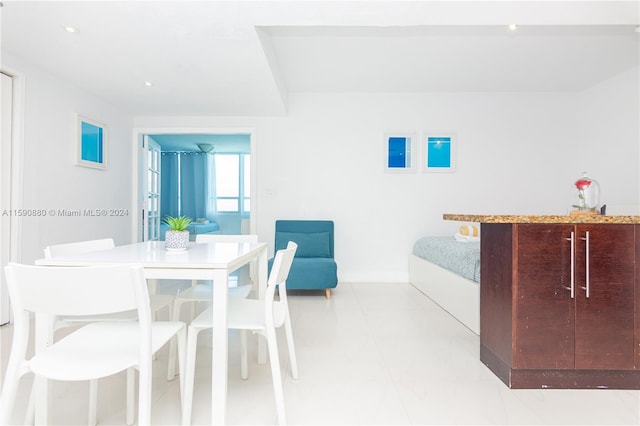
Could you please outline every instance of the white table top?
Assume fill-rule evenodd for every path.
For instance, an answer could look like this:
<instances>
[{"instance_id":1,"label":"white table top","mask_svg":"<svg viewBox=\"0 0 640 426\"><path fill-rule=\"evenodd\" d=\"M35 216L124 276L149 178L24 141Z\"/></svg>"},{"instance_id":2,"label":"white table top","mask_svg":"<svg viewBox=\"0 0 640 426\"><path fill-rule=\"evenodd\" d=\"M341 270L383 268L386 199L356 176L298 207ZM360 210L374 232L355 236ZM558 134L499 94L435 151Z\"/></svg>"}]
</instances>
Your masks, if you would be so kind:
<instances>
[{"instance_id":1,"label":"white table top","mask_svg":"<svg viewBox=\"0 0 640 426\"><path fill-rule=\"evenodd\" d=\"M58 256L48 259L40 259L36 261L36 265L61 266L90 266L99 263L138 263L147 268L186 268L223 269L232 270L239 266L246 264L249 259L255 256L256 251L266 249L267 243L240 243L236 242L196 243L190 242L187 250L177 251L166 250L162 241L148 241L139 243L117 246L112 249L91 252L69 256Z\"/></svg>"}]
</instances>

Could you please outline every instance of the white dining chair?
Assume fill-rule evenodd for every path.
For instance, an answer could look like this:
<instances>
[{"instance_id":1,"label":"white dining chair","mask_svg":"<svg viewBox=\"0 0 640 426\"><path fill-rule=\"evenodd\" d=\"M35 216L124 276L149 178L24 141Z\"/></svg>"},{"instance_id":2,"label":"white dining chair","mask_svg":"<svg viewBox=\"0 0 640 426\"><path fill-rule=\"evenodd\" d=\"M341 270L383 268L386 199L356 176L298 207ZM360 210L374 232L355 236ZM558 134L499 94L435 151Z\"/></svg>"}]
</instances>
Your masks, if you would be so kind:
<instances>
[{"instance_id":1,"label":"white dining chair","mask_svg":"<svg viewBox=\"0 0 640 426\"><path fill-rule=\"evenodd\" d=\"M44 254L46 259L59 256L68 256L97 251L113 249L115 244L112 238L99 239L46 246L44 250ZM150 305L152 314L155 318L159 310L167 309L169 314L169 318L172 318L172 312L174 296L163 294L152 294L150 297ZM58 318L54 326L58 329L73 323L89 321L95 319L90 317L85 318ZM135 312L120 313L110 316L114 319L121 319L126 320L135 317ZM99 317L96 319L105 319Z\"/></svg>"},{"instance_id":2,"label":"white dining chair","mask_svg":"<svg viewBox=\"0 0 640 426\"><path fill-rule=\"evenodd\" d=\"M213 292L212 283L203 284L193 279L191 287L177 293L173 305L172 311L174 320L181 320L182 305L186 303L192 303L192 312L190 318L193 318L194 309L193 308L197 303L211 303L213 298ZM223 243L227 242L254 243L258 243L258 236L253 234L197 234L195 242L199 244L210 243ZM238 281L236 286L229 288L229 297L234 298L247 298L257 280L255 276L257 270L253 261L249 266L250 284L245 284ZM171 344L170 349L167 377L171 381L175 376L175 346Z\"/></svg>"},{"instance_id":3,"label":"white dining chair","mask_svg":"<svg viewBox=\"0 0 640 426\"><path fill-rule=\"evenodd\" d=\"M287 340L292 377L298 380L298 370L286 292L286 281L297 247L295 243L289 242L286 249L280 250L276 253L271 271L269 276L264 300L248 299L230 299L228 306L228 329L240 330L241 378L248 379L247 332L252 331L265 336L267 340L276 406L277 415L279 424L286 424L286 420L283 389L276 335L276 328L284 326ZM182 420L183 425L190 425L192 412L194 376L198 334L203 330L213 328L213 308L209 308L193 319L188 327ZM277 287L279 295L279 301L275 301L275 293Z\"/></svg>"},{"instance_id":4,"label":"white dining chair","mask_svg":"<svg viewBox=\"0 0 640 426\"><path fill-rule=\"evenodd\" d=\"M178 354L180 371L184 365L184 346L186 342L186 328L184 322L168 321L152 321L147 286L142 267L138 265L114 265L83 267L58 267L30 266L11 263L5 269L8 291L11 300L14 317L13 340L0 403L0 425L9 424L20 378L28 373L49 380L72 381L92 381L134 368L139 371L138 410L138 425L150 425L152 378L152 355L174 337L178 337ZM137 321L97 321L88 323L48 346L36 345L35 355L27 357L31 328L31 313L35 314L35 329L42 328L41 321L49 323L52 316L73 316L104 315L133 310L137 313ZM127 386L126 424L134 423L134 388ZM182 379L180 389L182 394L184 384ZM29 411L35 406L30 402Z\"/></svg>"},{"instance_id":5,"label":"white dining chair","mask_svg":"<svg viewBox=\"0 0 640 426\"><path fill-rule=\"evenodd\" d=\"M68 256L103 250L113 249L115 246L114 240L110 238L100 239L53 245L47 246L44 250L44 254L47 259L58 256ZM53 340L56 330L82 323L97 321L128 321L137 319L137 313L133 311L103 315L71 316L73 317L59 316L50 321L51 329L49 335ZM167 309L169 313L169 318L172 318L172 312L174 296L153 294L149 296L152 318L156 320L158 311L163 309ZM91 426L97 424L97 410L98 384L97 380L90 381L89 400L89 414L88 425ZM133 371L128 371L127 376L128 386L132 386L134 378ZM173 368L175 369L175 356L174 354ZM46 343L51 344L54 340L51 341ZM173 350L175 354L175 344Z\"/></svg>"},{"instance_id":6,"label":"white dining chair","mask_svg":"<svg viewBox=\"0 0 640 426\"><path fill-rule=\"evenodd\" d=\"M189 302L211 302L213 294L211 283L201 284L194 280L191 287L183 291L179 292L176 296L173 307L174 318L180 318L182 304ZM253 234L231 234L227 235L219 234L197 234L195 243L223 243L227 242L254 243L258 243L258 236ZM250 264L250 284L245 284L238 281L237 286L228 288L231 297L245 298L249 295L256 280L255 275L256 268Z\"/></svg>"}]
</instances>

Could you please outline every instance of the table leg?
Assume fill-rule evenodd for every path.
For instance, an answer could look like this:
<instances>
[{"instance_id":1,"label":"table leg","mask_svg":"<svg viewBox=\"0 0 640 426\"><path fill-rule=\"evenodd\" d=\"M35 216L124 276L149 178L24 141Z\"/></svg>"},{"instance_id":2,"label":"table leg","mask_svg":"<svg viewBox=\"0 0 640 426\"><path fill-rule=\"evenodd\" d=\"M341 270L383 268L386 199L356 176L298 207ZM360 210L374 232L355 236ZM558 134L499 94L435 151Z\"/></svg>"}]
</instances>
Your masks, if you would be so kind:
<instances>
[{"instance_id":1,"label":"table leg","mask_svg":"<svg viewBox=\"0 0 640 426\"><path fill-rule=\"evenodd\" d=\"M227 328L228 282L228 271L224 270L219 270L215 275L213 286L213 319L212 342L213 349L212 356L212 425L225 425L226 414L228 372L228 332Z\"/></svg>"}]
</instances>

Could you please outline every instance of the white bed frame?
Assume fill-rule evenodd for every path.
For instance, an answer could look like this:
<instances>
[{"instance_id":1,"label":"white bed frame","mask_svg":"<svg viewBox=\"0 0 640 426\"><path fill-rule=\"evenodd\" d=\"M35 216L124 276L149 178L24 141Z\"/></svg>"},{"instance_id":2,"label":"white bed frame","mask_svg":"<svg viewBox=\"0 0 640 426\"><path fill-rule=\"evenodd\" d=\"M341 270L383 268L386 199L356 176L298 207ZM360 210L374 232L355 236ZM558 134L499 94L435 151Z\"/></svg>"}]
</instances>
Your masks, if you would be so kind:
<instances>
[{"instance_id":1,"label":"white bed frame","mask_svg":"<svg viewBox=\"0 0 640 426\"><path fill-rule=\"evenodd\" d=\"M409 276L411 284L430 298L468 328L476 334L480 335L480 285L472 281L414 255L410 253L409 264Z\"/></svg>"}]
</instances>

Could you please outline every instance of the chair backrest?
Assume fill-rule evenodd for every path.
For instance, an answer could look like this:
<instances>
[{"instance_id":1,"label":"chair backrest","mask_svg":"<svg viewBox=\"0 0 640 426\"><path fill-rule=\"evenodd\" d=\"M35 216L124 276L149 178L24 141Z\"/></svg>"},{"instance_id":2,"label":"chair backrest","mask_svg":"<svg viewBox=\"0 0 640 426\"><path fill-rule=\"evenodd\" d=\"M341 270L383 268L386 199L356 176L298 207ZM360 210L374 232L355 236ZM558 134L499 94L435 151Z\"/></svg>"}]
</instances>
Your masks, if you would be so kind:
<instances>
[{"instance_id":1,"label":"chair backrest","mask_svg":"<svg viewBox=\"0 0 640 426\"><path fill-rule=\"evenodd\" d=\"M195 242L198 243L223 242L235 242L258 243L258 236L254 234L231 234L227 235L223 234L197 234Z\"/></svg>"},{"instance_id":2,"label":"chair backrest","mask_svg":"<svg viewBox=\"0 0 640 426\"><path fill-rule=\"evenodd\" d=\"M287 245L287 249L282 249L276 252L274 259L273 264L268 280L268 287L274 287L279 286L286 289L286 282L298 245L290 240Z\"/></svg>"},{"instance_id":3,"label":"chair backrest","mask_svg":"<svg viewBox=\"0 0 640 426\"><path fill-rule=\"evenodd\" d=\"M286 249L278 250L275 255L272 268L269 275L265 297L265 319L268 327L274 327L282 324L275 324L276 319L274 316L274 303L282 304L288 313L288 305L286 289L286 281L294 259L297 247L297 243L289 242ZM280 299L278 302L274 302L276 288L278 288ZM283 320L285 318L280 318L279 321Z\"/></svg>"},{"instance_id":4,"label":"chair backrest","mask_svg":"<svg viewBox=\"0 0 640 426\"><path fill-rule=\"evenodd\" d=\"M61 256L85 253L95 251L106 250L114 248L115 246L113 239L108 238L106 239L100 239L55 245L47 246L44 250L45 258L50 258L56 256Z\"/></svg>"},{"instance_id":5,"label":"chair backrest","mask_svg":"<svg viewBox=\"0 0 640 426\"><path fill-rule=\"evenodd\" d=\"M282 249L276 252L274 259L272 268L268 278L267 287L265 295L265 317L268 324L274 326L274 319L273 310L276 288L278 288L280 299L278 303L288 306L286 288L286 280L289 274L297 248L297 244L293 242L289 242L286 249Z\"/></svg>"},{"instance_id":6,"label":"chair backrest","mask_svg":"<svg viewBox=\"0 0 640 426\"><path fill-rule=\"evenodd\" d=\"M33 266L11 263L5 267L8 290L16 316L25 312L43 313L51 315L72 316L98 315L121 312L138 309L140 321L150 320L149 298L142 267L138 265L112 265L85 267L57 267Z\"/></svg>"},{"instance_id":7,"label":"chair backrest","mask_svg":"<svg viewBox=\"0 0 640 426\"><path fill-rule=\"evenodd\" d=\"M334 222L329 220L277 220L275 223L275 241L274 250L277 251L286 248L289 241L294 241L298 246L295 257L315 257L334 258Z\"/></svg>"},{"instance_id":8,"label":"chair backrest","mask_svg":"<svg viewBox=\"0 0 640 426\"><path fill-rule=\"evenodd\" d=\"M14 363L22 364L27 358L28 343L33 330L51 330L53 318L57 316L80 316L110 314L137 309L138 321L132 321L140 330L137 341L139 358L142 366L151 361L151 317L148 292L142 266L138 265L113 265L82 267L60 267L32 266L10 263L5 268L7 287L14 315L13 339L8 371L17 371ZM45 347L45 342L51 341L52 335L43 336L35 335L35 356ZM72 370L74 360L63 352L58 354L55 362ZM0 420L3 424L8 408L2 399L7 398L7 391L5 386L0 403ZM31 311L35 314L35 327L31 326ZM113 356L117 356L118 348L113 348ZM90 347L90 339L84 343ZM15 377L7 378L6 384Z\"/></svg>"}]
</instances>

